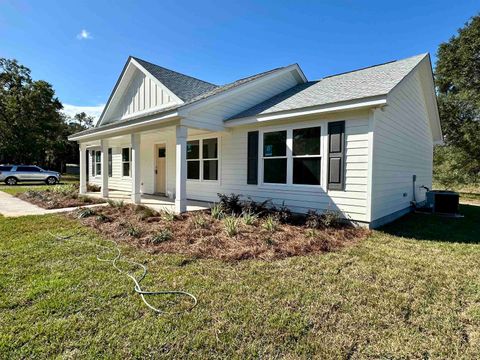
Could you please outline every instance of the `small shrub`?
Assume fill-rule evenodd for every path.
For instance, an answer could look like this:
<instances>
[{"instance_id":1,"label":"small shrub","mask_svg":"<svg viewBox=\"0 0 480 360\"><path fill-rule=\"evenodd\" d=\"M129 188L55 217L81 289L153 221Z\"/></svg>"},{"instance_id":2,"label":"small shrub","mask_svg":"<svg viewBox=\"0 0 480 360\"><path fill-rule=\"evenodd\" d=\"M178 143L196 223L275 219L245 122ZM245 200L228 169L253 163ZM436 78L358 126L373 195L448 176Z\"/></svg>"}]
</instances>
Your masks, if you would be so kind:
<instances>
[{"instance_id":1,"label":"small shrub","mask_svg":"<svg viewBox=\"0 0 480 360\"><path fill-rule=\"evenodd\" d=\"M176 215L174 211L170 210L162 210L161 212L161 216L163 220L171 222L175 220L176 219Z\"/></svg>"},{"instance_id":2,"label":"small shrub","mask_svg":"<svg viewBox=\"0 0 480 360\"><path fill-rule=\"evenodd\" d=\"M192 215L192 221L195 228L208 228L209 223L207 219L203 214L199 213Z\"/></svg>"},{"instance_id":3,"label":"small shrub","mask_svg":"<svg viewBox=\"0 0 480 360\"><path fill-rule=\"evenodd\" d=\"M99 185L93 184L88 183L87 186L87 191L90 192L100 192L101 188Z\"/></svg>"},{"instance_id":4,"label":"small shrub","mask_svg":"<svg viewBox=\"0 0 480 360\"><path fill-rule=\"evenodd\" d=\"M309 238L315 238L317 235L317 231L314 229L308 229L305 234L306 237Z\"/></svg>"},{"instance_id":5,"label":"small shrub","mask_svg":"<svg viewBox=\"0 0 480 360\"><path fill-rule=\"evenodd\" d=\"M90 217L95 215L96 214L95 210L94 210L90 208L83 208L78 210L77 216L79 219L84 218Z\"/></svg>"},{"instance_id":6,"label":"small shrub","mask_svg":"<svg viewBox=\"0 0 480 360\"><path fill-rule=\"evenodd\" d=\"M245 225L251 225L255 224L258 218L258 215L255 214L250 212L246 212L242 213L242 219Z\"/></svg>"},{"instance_id":7,"label":"small shrub","mask_svg":"<svg viewBox=\"0 0 480 360\"><path fill-rule=\"evenodd\" d=\"M271 214L273 214L278 221L284 224L290 223L292 219L292 215L291 210L287 207L285 205L283 201L281 208L274 208L271 210Z\"/></svg>"},{"instance_id":8,"label":"small shrub","mask_svg":"<svg viewBox=\"0 0 480 360\"><path fill-rule=\"evenodd\" d=\"M219 204L216 203L211 207L210 212L212 218L219 220L223 218L224 216L224 214L222 208Z\"/></svg>"},{"instance_id":9,"label":"small shrub","mask_svg":"<svg viewBox=\"0 0 480 360\"><path fill-rule=\"evenodd\" d=\"M172 232L168 229L163 229L161 230L151 238L150 242L154 244L158 244L163 242L171 240L173 236Z\"/></svg>"},{"instance_id":10,"label":"small shrub","mask_svg":"<svg viewBox=\"0 0 480 360\"><path fill-rule=\"evenodd\" d=\"M321 219L321 215L316 212L316 210L308 210L305 221L305 224L308 228L313 229L317 229L321 227L322 223Z\"/></svg>"},{"instance_id":11,"label":"small shrub","mask_svg":"<svg viewBox=\"0 0 480 360\"><path fill-rule=\"evenodd\" d=\"M322 223L325 227L335 227L341 224L341 213L338 211L328 209L326 210L325 210L321 217Z\"/></svg>"},{"instance_id":12,"label":"small shrub","mask_svg":"<svg viewBox=\"0 0 480 360\"><path fill-rule=\"evenodd\" d=\"M264 229L270 232L275 232L278 228L278 221L274 216L270 215L269 215L265 220L262 226Z\"/></svg>"},{"instance_id":13,"label":"small shrub","mask_svg":"<svg viewBox=\"0 0 480 360\"><path fill-rule=\"evenodd\" d=\"M270 246L271 246L275 245L275 241L269 236L265 239L265 243Z\"/></svg>"},{"instance_id":14,"label":"small shrub","mask_svg":"<svg viewBox=\"0 0 480 360\"><path fill-rule=\"evenodd\" d=\"M257 202L253 201L250 197L247 200L242 203L242 211L245 213L251 213L260 216L262 216L269 213L269 208L268 204L270 204L272 200L266 200L262 202Z\"/></svg>"},{"instance_id":15,"label":"small shrub","mask_svg":"<svg viewBox=\"0 0 480 360\"><path fill-rule=\"evenodd\" d=\"M107 202L109 206L117 208L121 208L121 207L125 206L125 204L123 200L118 200L108 199Z\"/></svg>"},{"instance_id":16,"label":"small shrub","mask_svg":"<svg viewBox=\"0 0 480 360\"><path fill-rule=\"evenodd\" d=\"M242 211L242 205L240 201L240 197L241 195L231 193L233 194L227 195L218 193L219 200L219 204L223 212L227 214L233 214L237 215L241 213Z\"/></svg>"},{"instance_id":17,"label":"small shrub","mask_svg":"<svg viewBox=\"0 0 480 360\"><path fill-rule=\"evenodd\" d=\"M238 234L239 230L239 218L238 218L234 216L228 216L223 219L225 232L229 237L233 237Z\"/></svg>"},{"instance_id":18,"label":"small shrub","mask_svg":"<svg viewBox=\"0 0 480 360\"><path fill-rule=\"evenodd\" d=\"M110 222L110 218L103 214L104 213L100 213L96 216L96 220L99 222L105 223L106 222Z\"/></svg>"},{"instance_id":19,"label":"small shrub","mask_svg":"<svg viewBox=\"0 0 480 360\"><path fill-rule=\"evenodd\" d=\"M152 209L148 207L141 205L136 205L135 208L135 212L141 221L149 218L152 217L156 216L156 212Z\"/></svg>"},{"instance_id":20,"label":"small shrub","mask_svg":"<svg viewBox=\"0 0 480 360\"><path fill-rule=\"evenodd\" d=\"M335 227L341 225L341 213L338 211L326 209L323 213L319 214L314 210L309 210L307 214L305 223L308 228L315 229L329 227Z\"/></svg>"},{"instance_id":21,"label":"small shrub","mask_svg":"<svg viewBox=\"0 0 480 360\"><path fill-rule=\"evenodd\" d=\"M124 224L125 228L125 233L130 236L136 238L140 237L140 236L142 233L141 229L140 229L136 227L132 224L128 222L129 223Z\"/></svg>"}]
</instances>

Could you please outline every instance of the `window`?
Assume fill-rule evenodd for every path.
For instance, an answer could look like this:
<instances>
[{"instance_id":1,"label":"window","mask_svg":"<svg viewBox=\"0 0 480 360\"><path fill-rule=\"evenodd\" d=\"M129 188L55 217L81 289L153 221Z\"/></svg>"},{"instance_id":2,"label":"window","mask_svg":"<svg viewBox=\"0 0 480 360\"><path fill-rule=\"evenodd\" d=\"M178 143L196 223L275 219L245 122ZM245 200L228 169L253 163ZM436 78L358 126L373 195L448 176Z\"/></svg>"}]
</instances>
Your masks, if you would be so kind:
<instances>
[{"instance_id":1,"label":"window","mask_svg":"<svg viewBox=\"0 0 480 360\"><path fill-rule=\"evenodd\" d=\"M95 175L101 175L101 151L95 151Z\"/></svg>"},{"instance_id":2,"label":"window","mask_svg":"<svg viewBox=\"0 0 480 360\"><path fill-rule=\"evenodd\" d=\"M200 142L198 139L193 141L187 141L187 179L191 179L196 180L200 179L200 151L199 153Z\"/></svg>"},{"instance_id":3,"label":"window","mask_svg":"<svg viewBox=\"0 0 480 360\"><path fill-rule=\"evenodd\" d=\"M122 148L122 176L127 177L131 176L130 175L130 152L131 154L130 148Z\"/></svg>"},{"instance_id":4,"label":"window","mask_svg":"<svg viewBox=\"0 0 480 360\"><path fill-rule=\"evenodd\" d=\"M320 127L311 127L313 128L293 129L293 151L292 155L293 159L293 184L320 185L321 162L320 151Z\"/></svg>"},{"instance_id":5,"label":"window","mask_svg":"<svg viewBox=\"0 0 480 360\"><path fill-rule=\"evenodd\" d=\"M108 176L111 177L112 177L113 168L112 157L112 148L108 148Z\"/></svg>"},{"instance_id":6,"label":"window","mask_svg":"<svg viewBox=\"0 0 480 360\"><path fill-rule=\"evenodd\" d=\"M218 180L218 142L216 137L211 139L207 139L203 140L203 180Z\"/></svg>"},{"instance_id":7,"label":"window","mask_svg":"<svg viewBox=\"0 0 480 360\"><path fill-rule=\"evenodd\" d=\"M287 181L287 147L286 143L287 137L287 131L277 131L273 132L264 133L263 140L263 154L264 174L263 183L272 183L285 184Z\"/></svg>"},{"instance_id":8,"label":"window","mask_svg":"<svg viewBox=\"0 0 480 360\"><path fill-rule=\"evenodd\" d=\"M10 171L12 168L12 166L0 166L0 171L4 171L7 172L5 171Z\"/></svg>"},{"instance_id":9,"label":"window","mask_svg":"<svg viewBox=\"0 0 480 360\"><path fill-rule=\"evenodd\" d=\"M270 184L321 185L321 127L310 127L308 128L291 129L279 131L265 132L263 135L262 153L263 167L263 183Z\"/></svg>"},{"instance_id":10,"label":"window","mask_svg":"<svg viewBox=\"0 0 480 360\"><path fill-rule=\"evenodd\" d=\"M17 172L40 172L41 170L40 168L33 166L18 166L16 169Z\"/></svg>"},{"instance_id":11,"label":"window","mask_svg":"<svg viewBox=\"0 0 480 360\"><path fill-rule=\"evenodd\" d=\"M211 139L192 140L187 142L187 179L194 180L211 180L215 181L218 180L218 138L209 138Z\"/></svg>"}]
</instances>

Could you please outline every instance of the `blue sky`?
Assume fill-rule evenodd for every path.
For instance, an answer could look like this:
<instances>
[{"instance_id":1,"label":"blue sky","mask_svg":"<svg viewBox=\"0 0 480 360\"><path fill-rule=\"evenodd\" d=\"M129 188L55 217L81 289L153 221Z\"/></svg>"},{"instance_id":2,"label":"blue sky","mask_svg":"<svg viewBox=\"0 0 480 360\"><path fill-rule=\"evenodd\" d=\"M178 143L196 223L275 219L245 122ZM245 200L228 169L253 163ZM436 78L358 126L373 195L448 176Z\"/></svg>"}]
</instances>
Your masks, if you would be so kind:
<instances>
[{"instance_id":1,"label":"blue sky","mask_svg":"<svg viewBox=\"0 0 480 360\"><path fill-rule=\"evenodd\" d=\"M95 115L106 101L128 56L133 55L174 70L218 84L222 84L259 72L297 62L310 80L333 74L426 52L435 55L438 44L449 39L469 18L480 11L480 5L478 1L300 1L132 1L50 1L0 0L0 57L14 58L30 68L35 79L44 79L51 83L68 112L83 110Z\"/></svg>"}]
</instances>

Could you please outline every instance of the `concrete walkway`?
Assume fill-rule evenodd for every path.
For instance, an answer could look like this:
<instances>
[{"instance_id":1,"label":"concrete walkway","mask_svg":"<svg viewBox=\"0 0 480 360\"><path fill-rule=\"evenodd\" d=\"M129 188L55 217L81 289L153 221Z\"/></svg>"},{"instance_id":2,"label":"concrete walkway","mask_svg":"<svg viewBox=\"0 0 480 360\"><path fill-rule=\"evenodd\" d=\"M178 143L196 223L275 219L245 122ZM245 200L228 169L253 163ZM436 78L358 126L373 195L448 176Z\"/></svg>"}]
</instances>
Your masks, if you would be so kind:
<instances>
[{"instance_id":1,"label":"concrete walkway","mask_svg":"<svg viewBox=\"0 0 480 360\"><path fill-rule=\"evenodd\" d=\"M56 209L45 209L20 199L4 192L0 190L0 214L6 217L15 217L31 215L41 215L73 211L80 207L75 207ZM90 207L103 206L106 204L96 204L92 205L82 206L83 207Z\"/></svg>"}]
</instances>

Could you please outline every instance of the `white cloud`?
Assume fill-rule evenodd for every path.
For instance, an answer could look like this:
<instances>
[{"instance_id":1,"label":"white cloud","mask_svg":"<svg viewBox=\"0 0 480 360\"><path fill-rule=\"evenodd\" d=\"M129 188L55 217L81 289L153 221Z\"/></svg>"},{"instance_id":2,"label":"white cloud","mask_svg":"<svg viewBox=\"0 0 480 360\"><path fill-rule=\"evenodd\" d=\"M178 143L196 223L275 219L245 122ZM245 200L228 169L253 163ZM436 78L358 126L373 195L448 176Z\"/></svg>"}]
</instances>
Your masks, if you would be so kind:
<instances>
[{"instance_id":1,"label":"white cloud","mask_svg":"<svg viewBox=\"0 0 480 360\"><path fill-rule=\"evenodd\" d=\"M77 39L79 40L92 39L91 33L84 29L83 28L79 34L77 34Z\"/></svg>"},{"instance_id":2,"label":"white cloud","mask_svg":"<svg viewBox=\"0 0 480 360\"><path fill-rule=\"evenodd\" d=\"M79 113L84 112L88 115L94 117L96 122L98 120L105 106L105 104L101 104L96 106L80 106L68 104L63 104L63 112L69 116L73 117L75 115Z\"/></svg>"}]
</instances>

